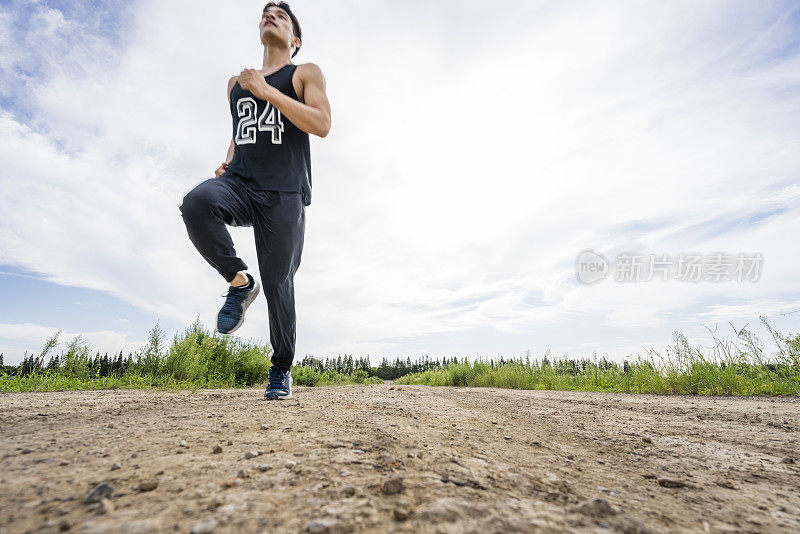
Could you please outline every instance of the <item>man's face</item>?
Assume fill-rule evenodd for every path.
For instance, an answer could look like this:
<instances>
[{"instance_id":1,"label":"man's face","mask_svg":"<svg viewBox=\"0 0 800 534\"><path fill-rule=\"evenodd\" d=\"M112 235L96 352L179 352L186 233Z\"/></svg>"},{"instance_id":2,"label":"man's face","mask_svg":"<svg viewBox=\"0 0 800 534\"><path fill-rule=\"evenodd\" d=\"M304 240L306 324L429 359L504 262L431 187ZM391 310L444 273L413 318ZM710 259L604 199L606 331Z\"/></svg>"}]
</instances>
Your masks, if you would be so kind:
<instances>
[{"instance_id":1,"label":"man's face","mask_svg":"<svg viewBox=\"0 0 800 534\"><path fill-rule=\"evenodd\" d=\"M293 32L293 25L291 20L287 13L282 8L275 6L270 6L263 11L259 26L262 42L266 43L268 38L272 38L276 37L290 45L298 46L293 42L296 38Z\"/></svg>"}]
</instances>

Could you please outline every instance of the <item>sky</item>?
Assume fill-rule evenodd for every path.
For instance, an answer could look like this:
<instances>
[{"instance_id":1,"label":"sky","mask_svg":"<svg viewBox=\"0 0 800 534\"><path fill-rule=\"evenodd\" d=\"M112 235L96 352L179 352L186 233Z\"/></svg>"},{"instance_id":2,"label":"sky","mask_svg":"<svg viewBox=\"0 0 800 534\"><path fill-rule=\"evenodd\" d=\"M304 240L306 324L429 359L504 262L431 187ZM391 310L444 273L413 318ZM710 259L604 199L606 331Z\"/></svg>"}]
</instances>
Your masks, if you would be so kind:
<instances>
[{"instance_id":1,"label":"sky","mask_svg":"<svg viewBox=\"0 0 800 534\"><path fill-rule=\"evenodd\" d=\"M423 2L291 1L303 29L303 45L294 63L315 62L323 71L332 108L332 129L326 139L311 136L313 195L307 210L304 252L296 277L297 357L369 356L376 365L382 357L436 357L605 356L619 360L667 348L677 330L701 348L745 325L771 345L759 315L785 335L800 332L800 201L800 6L793 2ZM170 340L197 319L213 330L228 285L191 245L178 208L185 193L214 174L230 143L231 119L224 90L230 75L262 65L258 26L262 2L1 0L0 5L0 351L8 365L42 349L47 338L59 331L57 353L79 334L95 353L136 352L157 323ZM740 281L616 280L620 256L681 255L761 255L757 278ZM260 343L268 343L267 305L262 293L248 311L245 323L234 335ZM610 276L589 285L580 281L577 258L586 249L608 261ZM258 277L252 228L229 228L239 255Z\"/></svg>"}]
</instances>

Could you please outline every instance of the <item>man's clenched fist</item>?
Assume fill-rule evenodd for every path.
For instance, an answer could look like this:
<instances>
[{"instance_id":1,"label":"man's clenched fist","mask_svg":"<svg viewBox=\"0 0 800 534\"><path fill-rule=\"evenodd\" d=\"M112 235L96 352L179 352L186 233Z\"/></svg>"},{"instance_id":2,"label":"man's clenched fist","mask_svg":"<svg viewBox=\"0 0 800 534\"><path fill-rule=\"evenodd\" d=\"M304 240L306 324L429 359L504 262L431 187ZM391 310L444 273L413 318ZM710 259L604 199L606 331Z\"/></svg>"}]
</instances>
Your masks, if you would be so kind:
<instances>
[{"instance_id":1,"label":"man's clenched fist","mask_svg":"<svg viewBox=\"0 0 800 534\"><path fill-rule=\"evenodd\" d=\"M226 172L228 166L227 163L223 162L218 169L216 169L215 173L216 177L220 177L221 176Z\"/></svg>"},{"instance_id":2,"label":"man's clenched fist","mask_svg":"<svg viewBox=\"0 0 800 534\"><path fill-rule=\"evenodd\" d=\"M268 100L270 96L275 94L276 89L268 84L264 76L254 69L246 69L248 68L242 70L238 78L239 83L242 88L251 92L253 95L262 100Z\"/></svg>"}]
</instances>

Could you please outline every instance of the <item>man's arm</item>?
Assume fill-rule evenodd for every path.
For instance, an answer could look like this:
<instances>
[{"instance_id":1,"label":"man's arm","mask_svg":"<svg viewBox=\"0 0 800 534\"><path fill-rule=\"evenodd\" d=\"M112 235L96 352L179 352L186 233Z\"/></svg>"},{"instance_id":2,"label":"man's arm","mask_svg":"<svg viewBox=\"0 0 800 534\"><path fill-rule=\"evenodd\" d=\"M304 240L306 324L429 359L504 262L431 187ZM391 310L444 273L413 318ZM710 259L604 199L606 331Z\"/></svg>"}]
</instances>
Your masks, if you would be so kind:
<instances>
[{"instance_id":1,"label":"man's arm","mask_svg":"<svg viewBox=\"0 0 800 534\"><path fill-rule=\"evenodd\" d=\"M331 109L326 93L326 83L321 69L311 62L298 66L299 75L304 87L303 98L305 102L301 102L292 98L266 83L266 80L252 69L244 69L239 77L239 83L246 89L262 100L267 100L300 129L308 133L324 138L329 133L331 125Z\"/></svg>"},{"instance_id":2,"label":"man's arm","mask_svg":"<svg viewBox=\"0 0 800 534\"><path fill-rule=\"evenodd\" d=\"M233 76L228 80L227 92L228 102L230 108L230 98L232 90L236 83L239 76ZM234 143L233 135L228 149L225 161L226 165L230 162L233 156L235 144Z\"/></svg>"},{"instance_id":3,"label":"man's arm","mask_svg":"<svg viewBox=\"0 0 800 534\"><path fill-rule=\"evenodd\" d=\"M235 146L234 141L232 138L226 154L225 165L229 164L232 159L234 152Z\"/></svg>"},{"instance_id":4,"label":"man's arm","mask_svg":"<svg viewBox=\"0 0 800 534\"><path fill-rule=\"evenodd\" d=\"M232 159L235 147L233 136L230 143L228 148L225 160L215 172L216 177L218 177L225 173L227 166ZM237 80L238 76L234 76L229 79L227 89L228 101L230 106L230 97L232 89L235 84Z\"/></svg>"}]
</instances>

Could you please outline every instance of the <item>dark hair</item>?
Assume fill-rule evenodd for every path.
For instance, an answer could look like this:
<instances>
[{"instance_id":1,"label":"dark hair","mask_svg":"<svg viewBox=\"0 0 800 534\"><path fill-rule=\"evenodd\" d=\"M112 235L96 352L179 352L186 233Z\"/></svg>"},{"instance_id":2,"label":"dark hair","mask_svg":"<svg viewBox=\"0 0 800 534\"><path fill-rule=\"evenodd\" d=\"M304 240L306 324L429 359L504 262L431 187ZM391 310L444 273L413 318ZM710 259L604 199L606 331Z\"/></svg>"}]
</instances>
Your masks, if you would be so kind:
<instances>
[{"instance_id":1,"label":"dark hair","mask_svg":"<svg viewBox=\"0 0 800 534\"><path fill-rule=\"evenodd\" d=\"M288 3L282 1L278 2L273 2L271 1L266 4L263 10L264 12L270 7L278 7L282 9L287 13L290 18L292 22L294 35L301 39L301 46L302 44L302 34L298 19L297 18L292 11ZM300 48L299 45L294 52L291 57L294 57L298 52Z\"/></svg>"}]
</instances>

